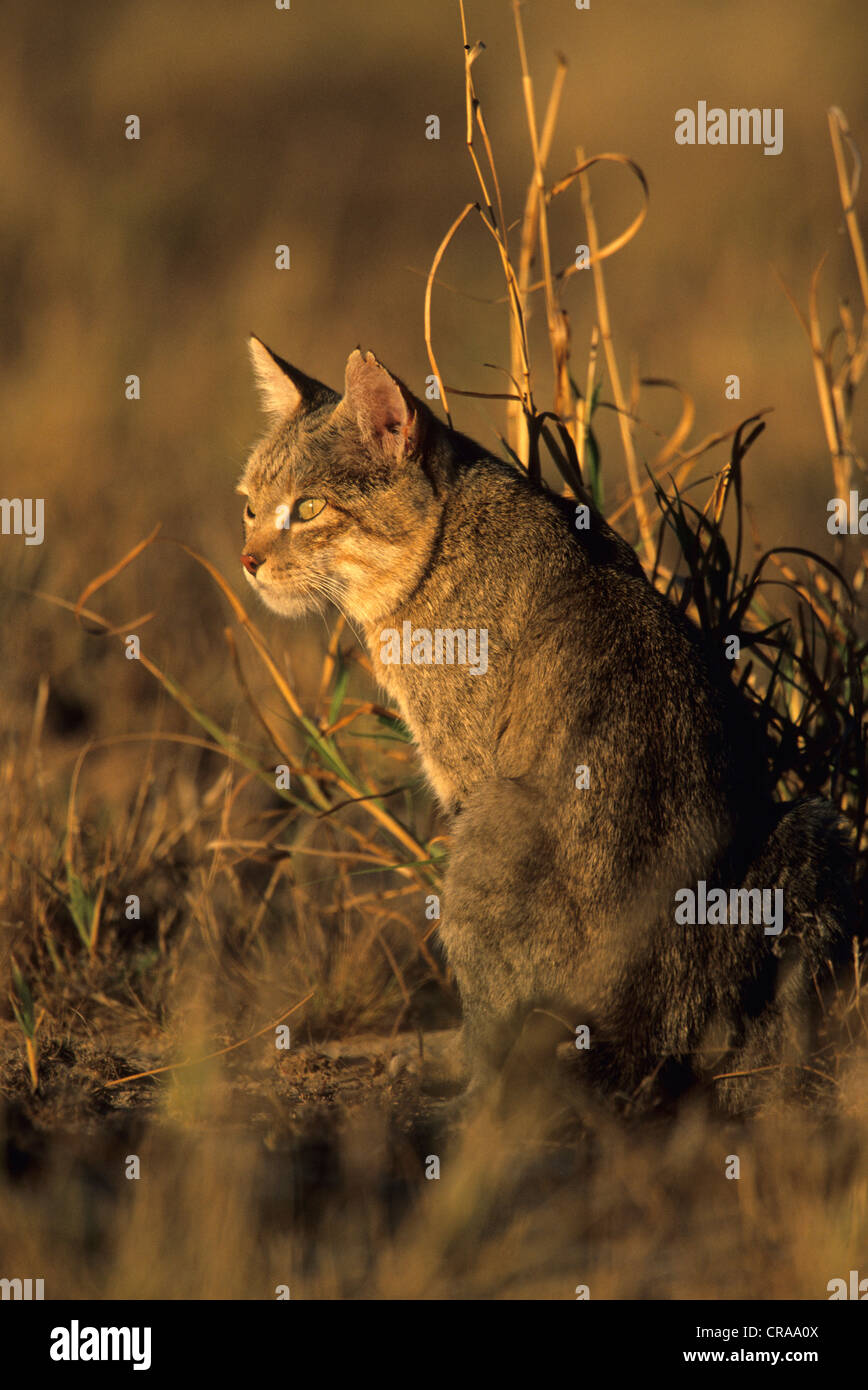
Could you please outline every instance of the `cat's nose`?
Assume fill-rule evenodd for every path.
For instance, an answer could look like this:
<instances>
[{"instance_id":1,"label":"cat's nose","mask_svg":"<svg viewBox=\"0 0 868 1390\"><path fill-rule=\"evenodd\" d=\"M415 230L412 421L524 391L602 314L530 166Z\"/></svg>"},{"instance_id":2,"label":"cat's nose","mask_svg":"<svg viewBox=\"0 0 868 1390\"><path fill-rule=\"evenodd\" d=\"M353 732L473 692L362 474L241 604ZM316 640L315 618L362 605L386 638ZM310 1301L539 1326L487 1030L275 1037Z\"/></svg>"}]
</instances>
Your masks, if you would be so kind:
<instances>
[{"instance_id":1,"label":"cat's nose","mask_svg":"<svg viewBox=\"0 0 868 1390\"><path fill-rule=\"evenodd\" d=\"M241 562L244 567L251 575L255 575L262 562L257 556L250 552L244 552L241 556Z\"/></svg>"}]
</instances>

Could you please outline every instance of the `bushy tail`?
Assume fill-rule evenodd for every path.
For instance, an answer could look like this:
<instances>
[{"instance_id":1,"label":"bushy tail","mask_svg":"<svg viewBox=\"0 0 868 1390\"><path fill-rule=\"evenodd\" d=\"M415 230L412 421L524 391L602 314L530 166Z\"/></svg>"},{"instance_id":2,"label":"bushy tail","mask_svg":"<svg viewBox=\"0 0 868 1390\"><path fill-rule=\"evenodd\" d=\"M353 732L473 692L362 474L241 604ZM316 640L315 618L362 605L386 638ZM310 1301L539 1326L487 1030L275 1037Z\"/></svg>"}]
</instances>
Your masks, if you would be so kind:
<instances>
[{"instance_id":1,"label":"bushy tail","mask_svg":"<svg viewBox=\"0 0 868 1390\"><path fill-rule=\"evenodd\" d=\"M806 798L779 808L777 821L746 876L745 888L782 888L784 895L784 928L779 936L765 938L766 952L752 1001L744 999L747 1022L741 1042L725 1071L744 1073L719 1083L718 1097L728 1109L750 1109L771 1096L791 1089L804 1075L802 1064L817 1041L817 1032L823 1013L819 998L835 973L852 958L852 941L857 929L853 883L854 854L851 831L832 804L821 798Z\"/></svg>"},{"instance_id":2,"label":"bushy tail","mask_svg":"<svg viewBox=\"0 0 868 1390\"><path fill-rule=\"evenodd\" d=\"M821 798L804 798L779 808L779 819L751 868L745 886L779 887L784 891L785 927L780 946L789 953L785 940L801 942L801 954L812 969L827 959L837 960L850 953L850 942L856 925L853 885L854 856L851 830L831 802Z\"/></svg>"}]
</instances>

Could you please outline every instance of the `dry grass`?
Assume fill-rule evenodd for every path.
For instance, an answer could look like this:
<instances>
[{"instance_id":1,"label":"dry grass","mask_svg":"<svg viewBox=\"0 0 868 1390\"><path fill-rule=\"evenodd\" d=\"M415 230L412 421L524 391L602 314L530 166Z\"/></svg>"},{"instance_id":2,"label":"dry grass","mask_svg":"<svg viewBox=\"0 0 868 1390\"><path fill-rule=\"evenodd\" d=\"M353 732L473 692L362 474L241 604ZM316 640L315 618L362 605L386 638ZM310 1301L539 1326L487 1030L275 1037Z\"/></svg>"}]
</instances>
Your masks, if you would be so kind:
<instances>
[{"instance_id":1,"label":"dry grass","mask_svg":"<svg viewBox=\"0 0 868 1390\"><path fill-rule=\"evenodd\" d=\"M828 1280L858 1266L868 1243L864 1154L868 1132L868 1006L859 951L840 989L814 1069L814 1105L727 1125L712 1116L705 1099L641 1124L566 1094L540 1096L497 1124L484 1115L462 1135L444 1128L439 1102L420 1088L414 1040L457 1019L457 1003L429 913L447 843L396 713L378 703L368 663L338 619L325 636L269 634L251 618L200 543L179 548L155 531L134 546L101 536L97 562L39 602L65 623L43 679L25 685L0 773L0 890L8 1008L0 1026L6 1169L0 1176L0 1274L44 1275L49 1297L268 1297L287 1283L294 1297L570 1297L584 1283L594 1298L823 1298ZM513 167L500 178L474 75L487 56L465 29L465 142L480 197L457 216L435 255L425 295L426 348L448 412L453 395L506 402L504 446L518 465L576 498L591 496L634 540L653 580L710 631L741 636L740 678L770 724L781 795L830 794L855 827L863 908L867 791L862 677L865 655L861 539L842 540L834 564L809 548L765 548L746 508L745 461L765 421L725 422L691 443L696 406L688 391L664 377L621 376L605 263L633 241L643 222L649 183L625 154L583 155L558 179L548 173L566 81L560 62L540 120L519 7L514 12L531 167L513 224L507 189L522 189ZM855 409L868 346L868 290L846 119L829 112L834 167L863 310L839 307L839 331L822 330L816 272L804 318L836 495L865 482ZM472 216L482 224L502 276L504 390L484 393L444 381L435 307L444 262ZM569 252L559 264L553 211L572 188L584 209L593 323L588 356L574 365L566 287L577 283ZM590 175L606 164L635 181L643 205L601 246ZM680 419L662 433L645 415L648 391L676 390ZM382 1033L387 1044L329 1056L328 1041ZM607 414L616 422L625 477L602 445ZM113 661L131 632L142 638L139 661ZM285 1019L293 1048L277 1051L272 1030ZM124 1178L127 1155L141 1157L142 1180ZM182 620L173 619L172 588L183 584ZM428 1155L441 1159L440 1181L425 1180ZM729 1154L741 1159L739 1182L724 1177ZM24 597L10 593L7 612L18 622ZM290 768L290 788L275 786L275 766ZM535 332L535 304L543 303L544 335ZM35 561L30 587L44 589Z\"/></svg>"}]
</instances>

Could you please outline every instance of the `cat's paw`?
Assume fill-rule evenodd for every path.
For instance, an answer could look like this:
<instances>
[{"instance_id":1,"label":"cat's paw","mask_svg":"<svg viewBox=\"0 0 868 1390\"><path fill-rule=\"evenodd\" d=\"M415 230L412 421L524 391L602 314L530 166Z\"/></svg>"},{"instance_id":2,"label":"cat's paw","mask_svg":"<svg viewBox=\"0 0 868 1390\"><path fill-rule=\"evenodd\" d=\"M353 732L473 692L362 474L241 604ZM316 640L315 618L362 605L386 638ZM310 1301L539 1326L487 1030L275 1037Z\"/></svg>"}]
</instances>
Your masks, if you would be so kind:
<instances>
[{"instance_id":1,"label":"cat's paw","mask_svg":"<svg viewBox=\"0 0 868 1390\"><path fill-rule=\"evenodd\" d=\"M438 1107L438 1118L447 1128L463 1127L469 1124L485 1113L494 1114L499 1103L500 1095L498 1086L470 1083L459 1094L453 1096Z\"/></svg>"},{"instance_id":2,"label":"cat's paw","mask_svg":"<svg viewBox=\"0 0 868 1390\"><path fill-rule=\"evenodd\" d=\"M420 1090L424 1093L433 1096L455 1097L456 1092L464 1088L468 1080L461 1030L455 1029L441 1034L428 1035L425 1040L425 1050L420 1069Z\"/></svg>"}]
</instances>

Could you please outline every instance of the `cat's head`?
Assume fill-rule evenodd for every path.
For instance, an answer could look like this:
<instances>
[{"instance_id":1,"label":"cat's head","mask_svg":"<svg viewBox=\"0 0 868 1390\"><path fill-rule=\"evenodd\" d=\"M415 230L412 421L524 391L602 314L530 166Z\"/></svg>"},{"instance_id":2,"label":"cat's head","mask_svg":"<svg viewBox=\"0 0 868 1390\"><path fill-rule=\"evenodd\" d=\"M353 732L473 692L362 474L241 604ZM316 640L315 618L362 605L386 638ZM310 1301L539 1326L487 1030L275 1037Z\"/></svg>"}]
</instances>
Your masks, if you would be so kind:
<instances>
[{"instance_id":1,"label":"cat's head","mask_svg":"<svg viewBox=\"0 0 868 1390\"><path fill-rule=\"evenodd\" d=\"M370 624L392 612L417 584L431 553L442 510L441 465L436 463L439 428L432 414L369 353L352 352L347 363L343 396L293 368L253 336L249 345L257 381L274 428L252 452L237 490L245 496L243 564L248 581L272 610L296 617L330 598L354 621Z\"/></svg>"}]
</instances>

